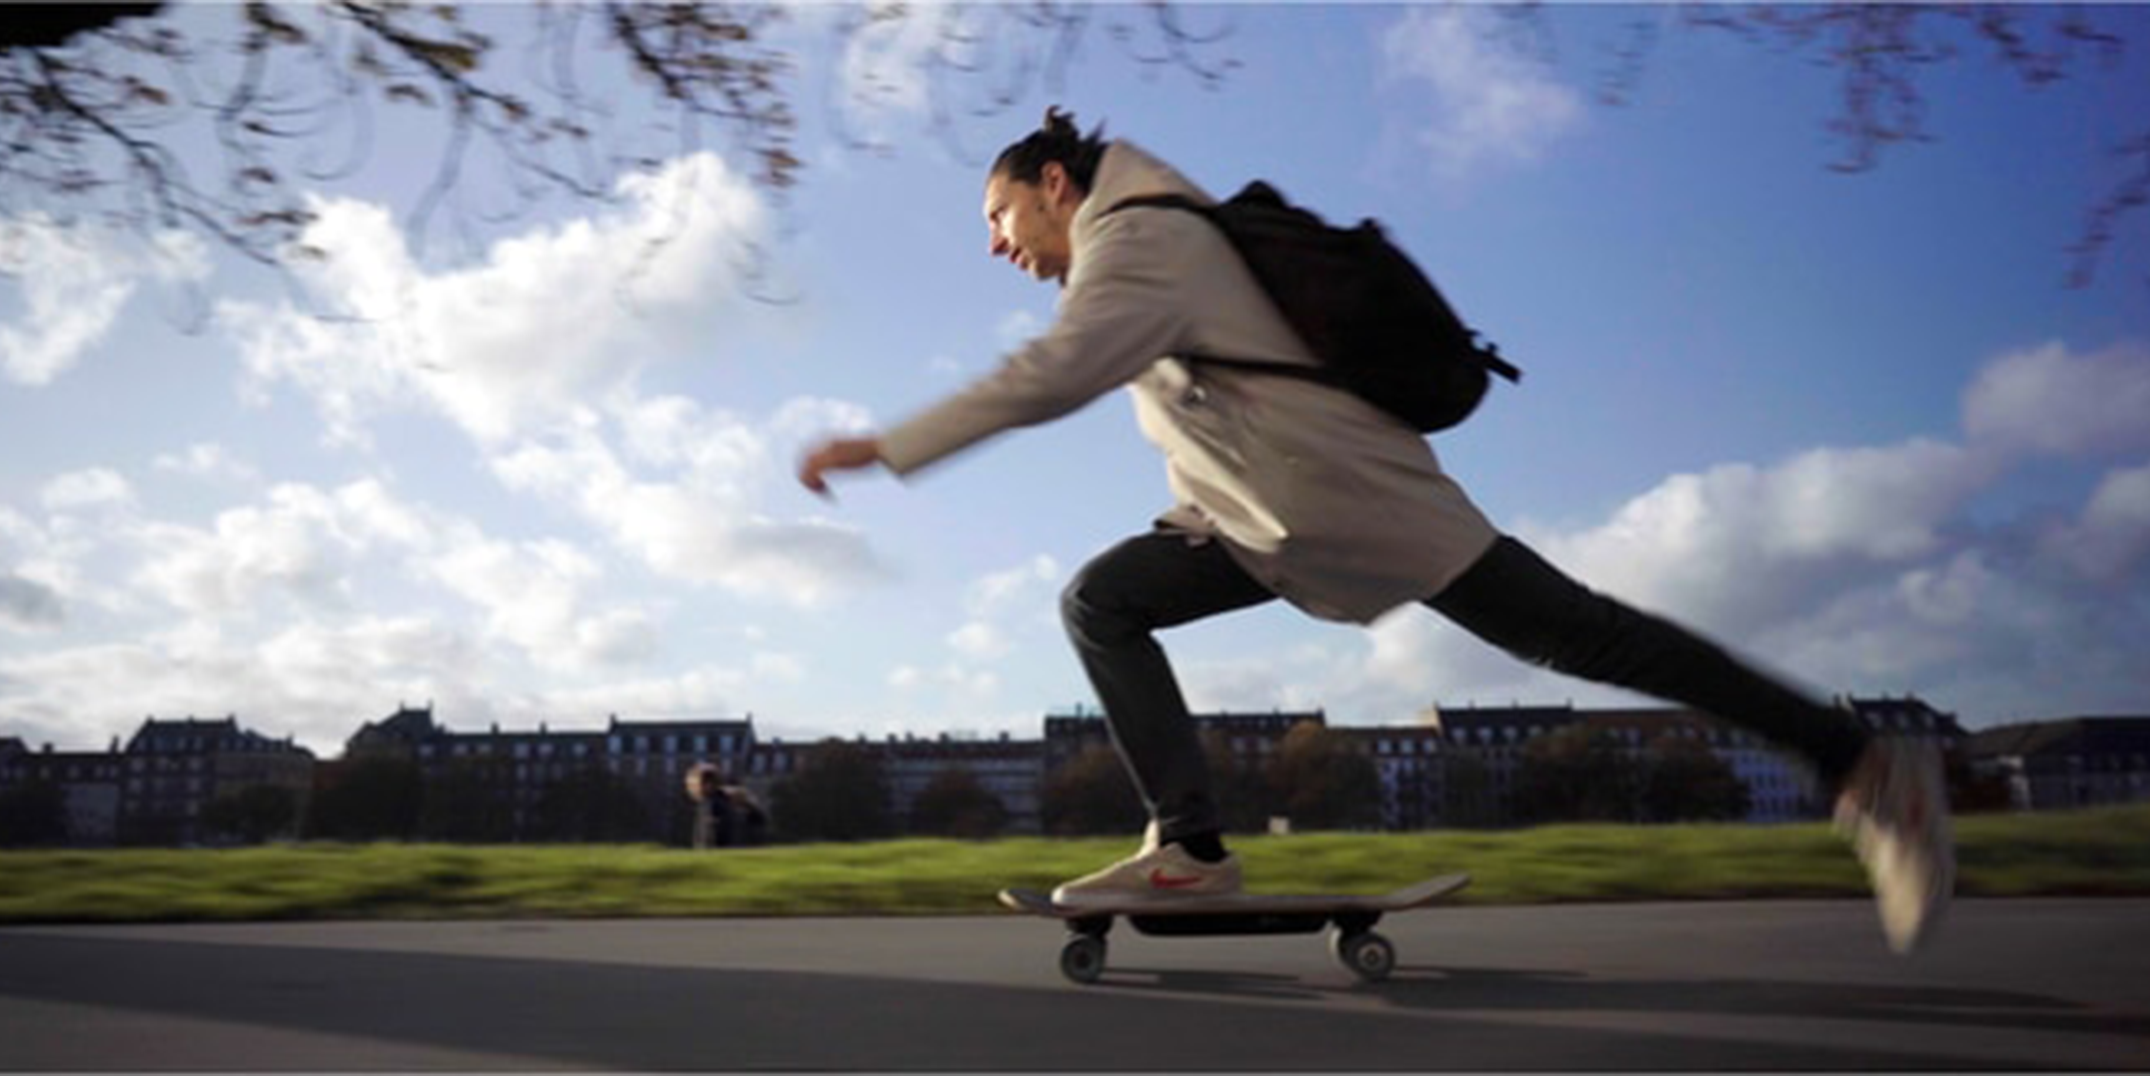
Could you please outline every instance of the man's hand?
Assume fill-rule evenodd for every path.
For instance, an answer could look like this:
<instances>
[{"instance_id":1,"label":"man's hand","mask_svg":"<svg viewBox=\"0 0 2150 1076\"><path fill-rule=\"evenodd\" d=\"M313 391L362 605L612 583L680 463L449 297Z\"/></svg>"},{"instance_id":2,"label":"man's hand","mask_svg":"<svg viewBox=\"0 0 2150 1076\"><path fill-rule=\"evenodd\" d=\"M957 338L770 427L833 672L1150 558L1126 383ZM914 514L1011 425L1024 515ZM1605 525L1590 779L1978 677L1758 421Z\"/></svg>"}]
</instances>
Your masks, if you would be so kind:
<instances>
[{"instance_id":1,"label":"man's hand","mask_svg":"<svg viewBox=\"0 0 2150 1076\"><path fill-rule=\"evenodd\" d=\"M861 469L881 463L879 441L873 438L842 438L826 441L805 457L800 466L798 477L803 486L824 497L830 495L824 475L830 472Z\"/></svg>"}]
</instances>

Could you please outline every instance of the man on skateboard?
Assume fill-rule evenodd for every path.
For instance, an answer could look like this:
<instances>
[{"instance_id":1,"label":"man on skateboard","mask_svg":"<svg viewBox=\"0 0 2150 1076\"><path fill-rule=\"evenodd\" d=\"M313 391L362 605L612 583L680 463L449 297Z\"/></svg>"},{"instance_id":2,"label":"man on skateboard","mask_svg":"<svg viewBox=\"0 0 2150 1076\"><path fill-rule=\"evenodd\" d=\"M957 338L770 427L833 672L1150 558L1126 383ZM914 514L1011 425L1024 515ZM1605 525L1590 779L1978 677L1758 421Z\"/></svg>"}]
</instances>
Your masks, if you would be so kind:
<instances>
[{"instance_id":1,"label":"man on skateboard","mask_svg":"<svg viewBox=\"0 0 2150 1076\"><path fill-rule=\"evenodd\" d=\"M1116 387L1129 389L1142 432L1162 451L1174 502L1150 530L1104 552L1081 570L1062 595L1063 621L1152 820L1137 854L1056 889L1054 900L1071 905L1212 896L1240 891L1241 865L1225 850L1196 729L1154 631L1281 598L1318 618L1364 624L1404 603L1419 602L1523 660L1685 704L1743 727L1804 758L1837 804L1837 817L1871 874L1886 935L1900 953L1916 948L1939 917L1953 889L1953 851L1938 752L1929 744L1874 736L1851 714L1816 702L1685 629L1581 586L1485 519L1418 431L1356 394L1315 380L1185 360L1198 354L1309 367L1318 363L1219 231L1195 214L1160 208L1111 209L1130 198L1175 193L1207 205L1213 199L1170 166L1128 142L1080 134L1069 115L1052 109L1041 129L1005 149L988 174L983 207L992 254L1062 289L1056 323L973 384L879 436L830 439L807 454L798 475L807 488L826 494L828 473L877 467L905 477L999 433L1063 417Z\"/></svg>"}]
</instances>

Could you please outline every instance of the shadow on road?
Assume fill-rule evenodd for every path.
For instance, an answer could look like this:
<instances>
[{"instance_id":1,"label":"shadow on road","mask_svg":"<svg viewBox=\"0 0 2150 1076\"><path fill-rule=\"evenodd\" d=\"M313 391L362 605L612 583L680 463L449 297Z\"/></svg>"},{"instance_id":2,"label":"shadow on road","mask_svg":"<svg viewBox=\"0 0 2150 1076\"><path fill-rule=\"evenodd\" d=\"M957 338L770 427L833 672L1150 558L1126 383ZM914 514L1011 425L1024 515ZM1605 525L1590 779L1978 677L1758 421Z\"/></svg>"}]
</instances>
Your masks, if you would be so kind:
<instances>
[{"instance_id":1,"label":"shadow on road","mask_svg":"<svg viewBox=\"0 0 2150 1076\"><path fill-rule=\"evenodd\" d=\"M1837 1019L2130 1037L2145 1040L2145 1059L2150 1059L2150 1014L2100 1010L2074 1001L2020 992L1937 986L1829 983L1751 979L1641 980L1527 969L1402 966L1390 980L1376 984L1330 983L1290 976L1220 972L1116 968L1107 972L1101 987L1230 998L1313 1000L1345 992L1370 995L1395 1008L1447 1012L1616 1012Z\"/></svg>"}]
</instances>

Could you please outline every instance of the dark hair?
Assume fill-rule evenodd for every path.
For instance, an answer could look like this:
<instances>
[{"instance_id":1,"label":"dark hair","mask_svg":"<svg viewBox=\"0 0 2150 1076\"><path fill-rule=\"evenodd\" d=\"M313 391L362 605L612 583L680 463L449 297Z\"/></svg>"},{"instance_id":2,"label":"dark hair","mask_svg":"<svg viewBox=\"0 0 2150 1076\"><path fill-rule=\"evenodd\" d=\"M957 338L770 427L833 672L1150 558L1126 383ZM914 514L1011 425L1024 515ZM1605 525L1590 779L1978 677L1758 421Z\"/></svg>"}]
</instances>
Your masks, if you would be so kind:
<instances>
[{"instance_id":1,"label":"dark hair","mask_svg":"<svg viewBox=\"0 0 2150 1076\"><path fill-rule=\"evenodd\" d=\"M1073 115L1054 106L1048 108L1042 128L1002 150L989 174L1004 176L1009 179L1034 184L1041 180L1045 164L1059 162L1076 185L1087 195L1107 144L1103 138L1103 124L1098 125L1086 136L1081 134L1075 124Z\"/></svg>"}]
</instances>

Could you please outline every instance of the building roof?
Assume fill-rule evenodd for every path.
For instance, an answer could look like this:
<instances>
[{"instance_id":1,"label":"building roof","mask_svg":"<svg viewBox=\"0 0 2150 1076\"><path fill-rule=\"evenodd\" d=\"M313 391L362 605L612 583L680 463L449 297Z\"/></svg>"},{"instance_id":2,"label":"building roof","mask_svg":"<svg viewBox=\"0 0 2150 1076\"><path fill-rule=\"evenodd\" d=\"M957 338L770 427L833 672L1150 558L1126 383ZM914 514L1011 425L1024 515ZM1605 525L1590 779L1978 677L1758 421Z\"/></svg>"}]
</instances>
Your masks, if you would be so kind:
<instances>
[{"instance_id":1,"label":"building roof","mask_svg":"<svg viewBox=\"0 0 2150 1076\"><path fill-rule=\"evenodd\" d=\"M1277 711L1267 712L1217 712L1192 715L1198 727L1205 730L1257 732L1266 731L1287 731L1303 723L1311 723L1326 727L1327 723L1325 711Z\"/></svg>"},{"instance_id":2,"label":"building roof","mask_svg":"<svg viewBox=\"0 0 2150 1076\"><path fill-rule=\"evenodd\" d=\"M1582 719L1570 703L1558 706L1462 707L1430 707L1420 714L1420 724L1437 728L1454 738L1486 732L1503 733L1510 729L1557 728Z\"/></svg>"},{"instance_id":3,"label":"building roof","mask_svg":"<svg viewBox=\"0 0 2150 1076\"><path fill-rule=\"evenodd\" d=\"M1913 732L1937 735L1953 739L1962 739L1967 735L1953 714L1943 713L1915 695L1901 698L1847 698L1847 703L1870 727L1880 732Z\"/></svg>"},{"instance_id":4,"label":"building roof","mask_svg":"<svg viewBox=\"0 0 2150 1076\"><path fill-rule=\"evenodd\" d=\"M426 707L420 708L399 705L397 712L377 722L367 722L351 738L352 743L364 739L389 739L409 745L415 745L437 734L440 730L433 717L433 710L430 702Z\"/></svg>"},{"instance_id":5,"label":"building roof","mask_svg":"<svg viewBox=\"0 0 2150 1076\"><path fill-rule=\"evenodd\" d=\"M1981 730L1969 737L1969 750L1974 755L1991 757L2048 755L2141 754L2150 752L2150 717L2112 716L2108 717L2077 717L2048 721L2018 723Z\"/></svg>"},{"instance_id":6,"label":"building roof","mask_svg":"<svg viewBox=\"0 0 2150 1076\"><path fill-rule=\"evenodd\" d=\"M644 721L622 720L615 715L610 715L606 731L610 734L674 735L753 734L752 716L736 719L715 719L695 721Z\"/></svg>"},{"instance_id":7,"label":"building roof","mask_svg":"<svg viewBox=\"0 0 2150 1076\"><path fill-rule=\"evenodd\" d=\"M905 761L947 759L987 761L992 760L1012 760L1025 761L1043 758L1044 741L1031 739L1017 740L1005 734L995 738L972 738L943 736L938 738L910 737L886 740L877 744L869 741L866 746L878 750L891 759Z\"/></svg>"},{"instance_id":8,"label":"building roof","mask_svg":"<svg viewBox=\"0 0 2150 1076\"><path fill-rule=\"evenodd\" d=\"M199 754L245 752L311 752L289 740L275 740L239 726L235 715L221 719L166 719L148 718L127 744L125 751L130 754Z\"/></svg>"}]
</instances>

